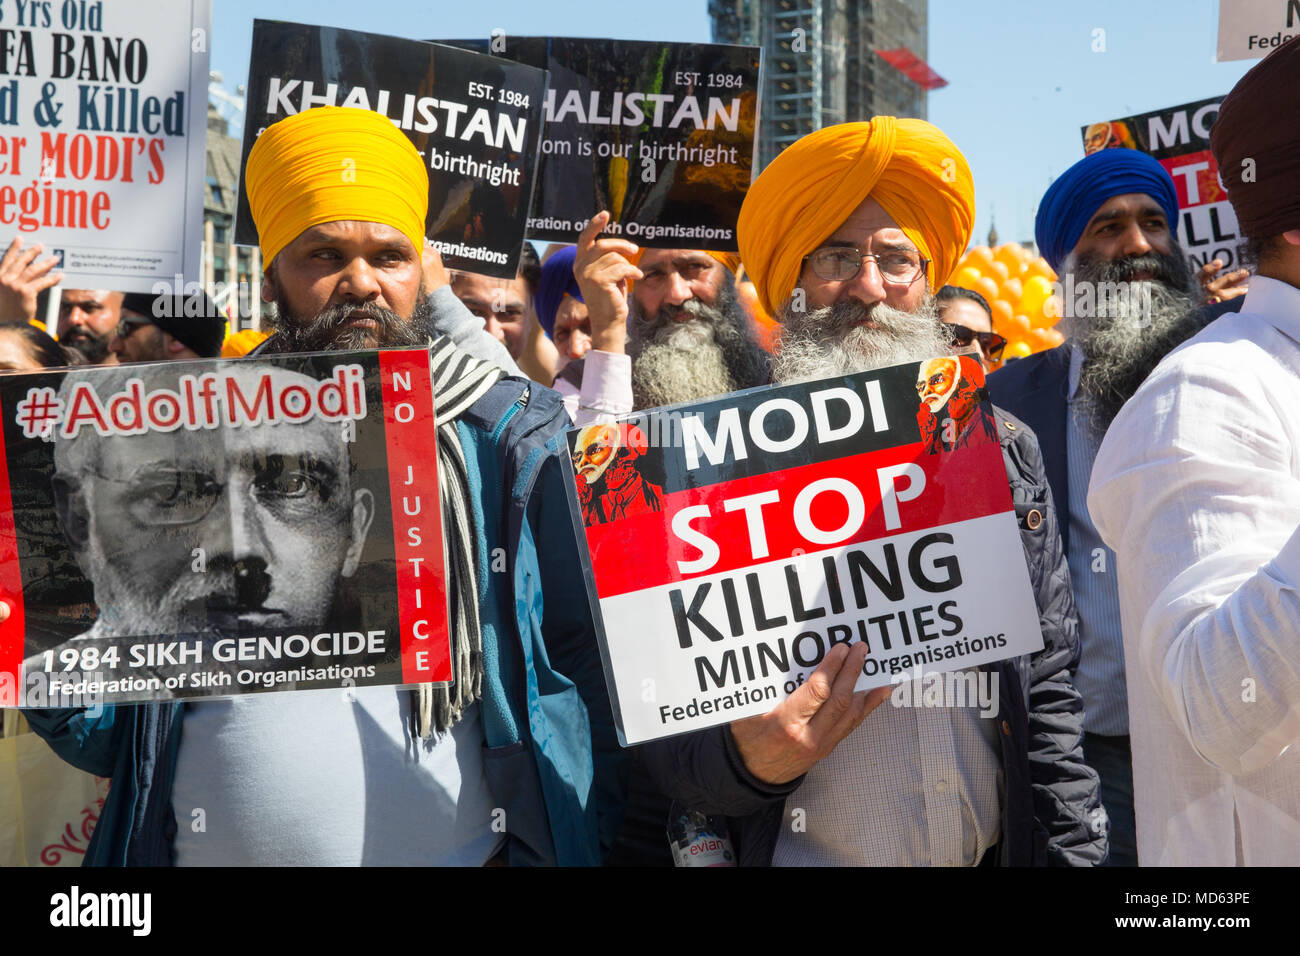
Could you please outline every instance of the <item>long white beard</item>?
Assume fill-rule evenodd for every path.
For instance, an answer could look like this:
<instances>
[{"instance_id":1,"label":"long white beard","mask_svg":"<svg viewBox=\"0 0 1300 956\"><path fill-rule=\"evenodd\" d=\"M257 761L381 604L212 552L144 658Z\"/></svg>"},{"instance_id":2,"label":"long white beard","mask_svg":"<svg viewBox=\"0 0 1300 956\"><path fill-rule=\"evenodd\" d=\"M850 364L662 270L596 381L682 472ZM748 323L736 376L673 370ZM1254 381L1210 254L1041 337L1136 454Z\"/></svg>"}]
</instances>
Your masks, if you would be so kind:
<instances>
[{"instance_id":1,"label":"long white beard","mask_svg":"<svg viewBox=\"0 0 1300 956\"><path fill-rule=\"evenodd\" d=\"M907 313L878 302L869 308L854 300L839 303L823 309L802 312L791 309L791 299L783 305L778 316L783 328L780 349L774 363L774 381L784 384L847 375L948 354L951 350L951 338L935 314L931 299L927 299L915 312ZM869 316L872 327L862 324Z\"/></svg>"}]
</instances>

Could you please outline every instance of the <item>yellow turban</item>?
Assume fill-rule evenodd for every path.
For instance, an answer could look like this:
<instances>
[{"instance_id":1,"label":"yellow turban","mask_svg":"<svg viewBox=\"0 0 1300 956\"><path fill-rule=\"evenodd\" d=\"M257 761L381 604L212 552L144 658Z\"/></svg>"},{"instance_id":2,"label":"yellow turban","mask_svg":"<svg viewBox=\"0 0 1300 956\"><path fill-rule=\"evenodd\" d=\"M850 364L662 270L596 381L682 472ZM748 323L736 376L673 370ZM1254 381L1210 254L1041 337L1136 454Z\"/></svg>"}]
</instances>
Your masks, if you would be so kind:
<instances>
[{"instance_id":1,"label":"yellow turban","mask_svg":"<svg viewBox=\"0 0 1300 956\"><path fill-rule=\"evenodd\" d=\"M782 151L750 186L741 210L737 230L741 257L765 310L774 316L797 285L803 259L829 238L868 195L877 202L931 263L927 272L931 290L945 284L969 241L974 219L974 186L969 166L960 151L938 128L922 120L877 116L872 121L833 125L803 137Z\"/></svg>"},{"instance_id":2,"label":"yellow turban","mask_svg":"<svg viewBox=\"0 0 1300 956\"><path fill-rule=\"evenodd\" d=\"M382 223L398 229L411 241L418 255L423 251L429 187L425 164L407 137L387 118L366 109L321 106L290 116L271 125L259 136L249 154L244 175L250 209L259 233L263 262L269 265L280 251L310 227L326 222L355 220Z\"/></svg>"},{"instance_id":3,"label":"yellow turban","mask_svg":"<svg viewBox=\"0 0 1300 956\"><path fill-rule=\"evenodd\" d=\"M268 333L250 329L246 329L235 333L227 335L223 342L221 353L221 357L228 358L240 357L249 353L264 340L269 337Z\"/></svg>"}]
</instances>

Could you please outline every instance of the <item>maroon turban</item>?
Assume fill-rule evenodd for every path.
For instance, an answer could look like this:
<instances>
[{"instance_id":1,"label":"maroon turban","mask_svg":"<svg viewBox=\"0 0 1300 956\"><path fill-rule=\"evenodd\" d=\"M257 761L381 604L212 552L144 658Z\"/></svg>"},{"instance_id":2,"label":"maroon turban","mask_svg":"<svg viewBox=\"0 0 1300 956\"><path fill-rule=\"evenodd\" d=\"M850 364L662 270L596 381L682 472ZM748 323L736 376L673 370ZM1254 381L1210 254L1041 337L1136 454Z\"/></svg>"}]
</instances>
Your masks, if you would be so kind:
<instances>
[{"instance_id":1,"label":"maroon turban","mask_svg":"<svg viewBox=\"0 0 1300 956\"><path fill-rule=\"evenodd\" d=\"M1266 238L1300 227L1300 122L1295 118L1300 117L1300 42L1293 40L1283 44L1243 76L1224 100L1210 134L1212 150L1219 167L1219 172L1243 233L1250 238Z\"/></svg>"}]
</instances>

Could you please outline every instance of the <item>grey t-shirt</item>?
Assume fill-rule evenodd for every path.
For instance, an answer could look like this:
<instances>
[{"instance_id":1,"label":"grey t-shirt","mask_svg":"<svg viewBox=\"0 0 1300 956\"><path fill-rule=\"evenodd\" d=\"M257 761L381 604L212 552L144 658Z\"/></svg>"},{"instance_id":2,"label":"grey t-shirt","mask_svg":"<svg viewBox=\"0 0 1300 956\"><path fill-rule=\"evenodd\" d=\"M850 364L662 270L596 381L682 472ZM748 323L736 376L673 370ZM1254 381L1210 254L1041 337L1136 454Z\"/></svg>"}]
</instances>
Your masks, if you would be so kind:
<instances>
[{"instance_id":1,"label":"grey t-shirt","mask_svg":"<svg viewBox=\"0 0 1300 956\"><path fill-rule=\"evenodd\" d=\"M172 800L178 827L175 844L177 865L340 865L482 865L497 852L506 835L493 829L493 805L482 770L480 713L476 703L449 733L427 740L411 736L409 691L383 686L250 695L231 699L186 703Z\"/></svg>"}]
</instances>

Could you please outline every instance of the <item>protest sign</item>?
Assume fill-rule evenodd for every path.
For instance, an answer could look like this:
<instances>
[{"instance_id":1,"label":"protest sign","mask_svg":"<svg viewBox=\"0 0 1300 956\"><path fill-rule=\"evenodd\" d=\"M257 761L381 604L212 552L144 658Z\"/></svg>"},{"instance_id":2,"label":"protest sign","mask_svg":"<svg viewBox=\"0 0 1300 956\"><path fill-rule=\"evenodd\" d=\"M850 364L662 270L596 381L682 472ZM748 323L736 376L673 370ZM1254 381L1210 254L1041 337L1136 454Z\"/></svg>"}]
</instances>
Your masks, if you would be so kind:
<instances>
[{"instance_id":1,"label":"protest sign","mask_svg":"<svg viewBox=\"0 0 1300 956\"><path fill-rule=\"evenodd\" d=\"M588 588L596 613L607 680L622 740L626 746L767 712L802 684L836 642L868 644L859 690L931 673L967 668L1041 649L1042 637L996 429L977 362L951 356L821 382L749 390L710 401L673 407L617 423L593 425L569 431L573 518L586 545Z\"/></svg>"},{"instance_id":2,"label":"protest sign","mask_svg":"<svg viewBox=\"0 0 1300 956\"><path fill-rule=\"evenodd\" d=\"M0 151L0 226L6 246L15 235L41 244L60 261L64 287L150 292L157 281L172 283L176 274L197 277L200 271L207 108L209 0L161 4L143 0L43 3L0 0Z\"/></svg>"},{"instance_id":3,"label":"protest sign","mask_svg":"<svg viewBox=\"0 0 1300 956\"><path fill-rule=\"evenodd\" d=\"M486 43L466 41L465 45L549 70L537 187L527 228L530 238L574 244L592 215L607 209L613 218L604 232L650 248L687 247L736 252L735 223L752 177L761 56L759 47L568 38L518 38L499 36Z\"/></svg>"},{"instance_id":4,"label":"protest sign","mask_svg":"<svg viewBox=\"0 0 1300 956\"><path fill-rule=\"evenodd\" d=\"M328 105L369 109L388 117L406 134L429 166L429 200L426 231L448 267L504 278L515 278L533 186L533 172L546 78L542 70L462 49L354 31L255 19L247 94L248 109L241 156L241 170L258 135L275 121L316 106ZM241 176L235 242L252 245L258 242Z\"/></svg>"},{"instance_id":5,"label":"protest sign","mask_svg":"<svg viewBox=\"0 0 1300 956\"><path fill-rule=\"evenodd\" d=\"M1216 59L1220 62L1262 58L1284 43L1300 35L1300 0L1219 0L1219 15Z\"/></svg>"},{"instance_id":6,"label":"protest sign","mask_svg":"<svg viewBox=\"0 0 1300 956\"><path fill-rule=\"evenodd\" d=\"M1224 262L1224 272L1238 268L1243 240L1235 215L1219 177L1217 163L1210 148L1209 131L1217 115L1222 97L1215 97L1178 106L1108 121L1093 123L1082 128L1085 155L1107 148L1125 147L1138 149L1157 159L1173 178L1181 213L1177 236L1194 270L1217 258Z\"/></svg>"},{"instance_id":7,"label":"protest sign","mask_svg":"<svg viewBox=\"0 0 1300 956\"><path fill-rule=\"evenodd\" d=\"M451 680L429 352L413 349L90 368L0 377L0 584L12 613L0 627L0 706L56 707L360 685L441 682Z\"/></svg>"}]
</instances>

